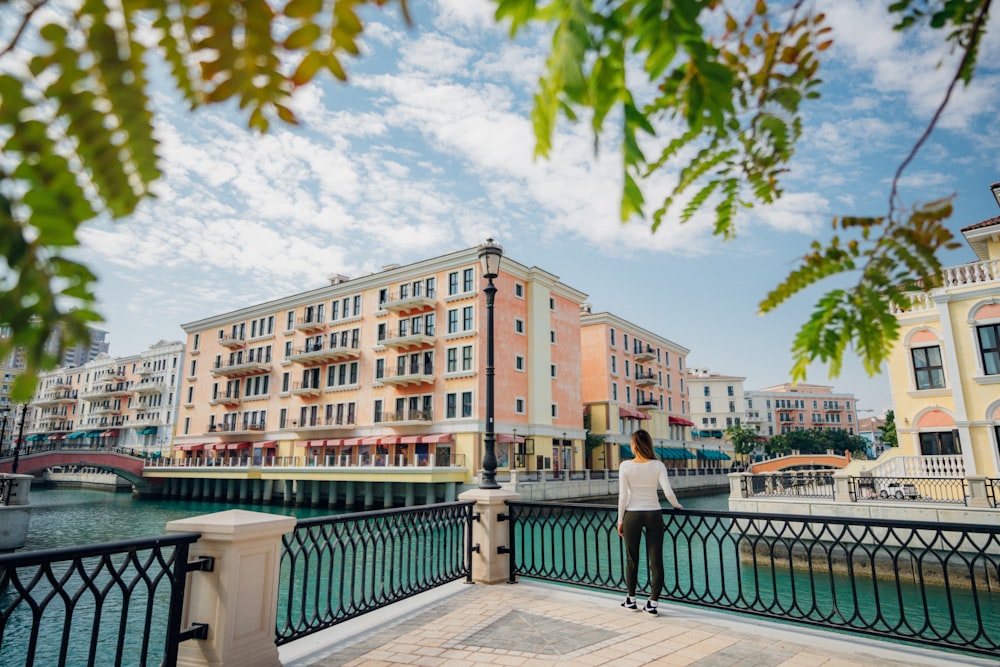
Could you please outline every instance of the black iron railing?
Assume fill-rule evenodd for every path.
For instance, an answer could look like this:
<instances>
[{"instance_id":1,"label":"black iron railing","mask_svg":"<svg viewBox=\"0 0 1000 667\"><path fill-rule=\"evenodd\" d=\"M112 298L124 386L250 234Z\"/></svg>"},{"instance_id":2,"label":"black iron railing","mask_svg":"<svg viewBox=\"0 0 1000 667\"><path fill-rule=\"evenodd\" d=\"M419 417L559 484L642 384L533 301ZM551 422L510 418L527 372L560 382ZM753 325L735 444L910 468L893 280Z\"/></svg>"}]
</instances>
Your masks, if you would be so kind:
<instances>
[{"instance_id":1,"label":"black iron railing","mask_svg":"<svg viewBox=\"0 0 1000 667\"><path fill-rule=\"evenodd\" d=\"M849 477L849 487L852 501L867 500L913 501L931 503L967 504L966 480L962 478L922 477L866 477Z\"/></svg>"},{"instance_id":2,"label":"black iron railing","mask_svg":"<svg viewBox=\"0 0 1000 667\"><path fill-rule=\"evenodd\" d=\"M750 513L664 510L665 599L994 656L1000 651L1000 595L996 585L1000 564L1000 528L975 525L808 517ZM510 581L520 576L609 590L625 591L623 544L616 531L616 508L598 505L509 502ZM648 592L648 577L640 564L639 592Z\"/></svg>"},{"instance_id":3,"label":"black iron railing","mask_svg":"<svg viewBox=\"0 0 1000 667\"><path fill-rule=\"evenodd\" d=\"M831 472L809 471L762 475L746 475L741 478L742 497L761 496L797 496L834 499L834 486Z\"/></svg>"},{"instance_id":4,"label":"black iron railing","mask_svg":"<svg viewBox=\"0 0 1000 667\"><path fill-rule=\"evenodd\" d=\"M299 520L295 531L283 537L281 564L282 583L278 606L276 642L281 645L390 604L464 577L471 583L471 571L473 503L460 502Z\"/></svg>"},{"instance_id":5,"label":"black iron railing","mask_svg":"<svg viewBox=\"0 0 1000 667\"><path fill-rule=\"evenodd\" d=\"M170 667L176 664L179 642L204 635L204 624L182 631L180 624L187 572L204 568L210 559L188 564L189 546L201 536L197 533L181 533L167 536L13 554L0 555L0 664L5 667L67 665L160 665Z\"/></svg>"},{"instance_id":6,"label":"black iron railing","mask_svg":"<svg viewBox=\"0 0 1000 667\"><path fill-rule=\"evenodd\" d=\"M988 478L985 480L986 488L986 495L988 503L992 507L1000 507L1000 478Z\"/></svg>"}]
</instances>

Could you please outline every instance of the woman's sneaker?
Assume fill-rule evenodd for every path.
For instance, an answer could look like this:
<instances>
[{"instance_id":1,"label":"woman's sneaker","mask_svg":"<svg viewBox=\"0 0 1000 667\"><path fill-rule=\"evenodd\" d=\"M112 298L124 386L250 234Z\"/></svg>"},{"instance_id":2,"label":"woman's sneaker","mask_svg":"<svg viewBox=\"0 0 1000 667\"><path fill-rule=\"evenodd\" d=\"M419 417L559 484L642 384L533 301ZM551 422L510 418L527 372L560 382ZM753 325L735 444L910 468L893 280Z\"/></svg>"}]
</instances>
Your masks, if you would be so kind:
<instances>
[{"instance_id":1,"label":"woman's sneaker","mask_svg":"<svg viewBox=\"0 0 1000 667\"><path fill-rule=\"evenodd\" d=\"M653 601L647 601L642 610L643 611L652 615L658 615L657 602Z\"/></svg>"},{"instance_id":2,"label":"woman's sneaker","mask_svg":"<svg viewBox=\"0 0 1000 667\"><path fill-rule=\"evenodd\" d=\"M620 604L623 608L634 611L638 611L637 602L635 598L626 597L624 601Z\"/></svg>"}]
</instances>

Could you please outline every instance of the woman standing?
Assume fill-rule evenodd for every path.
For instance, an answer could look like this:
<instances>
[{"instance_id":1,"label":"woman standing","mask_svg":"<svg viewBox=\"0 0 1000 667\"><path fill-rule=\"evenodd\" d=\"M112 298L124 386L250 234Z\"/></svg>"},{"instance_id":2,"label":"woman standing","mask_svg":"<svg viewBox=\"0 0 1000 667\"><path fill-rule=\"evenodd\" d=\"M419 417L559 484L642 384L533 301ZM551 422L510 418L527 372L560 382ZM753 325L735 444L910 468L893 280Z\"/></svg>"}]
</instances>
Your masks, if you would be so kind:
<instances>
[{"instance_id":1,"label":"woman standing","mask_svg":"<svg viewBox=\"0 0 1000 667\"><path fill-rule=\"evenodd\" d=\"M620 466L617 530L619 534L625 541L627 559L626 564L627 596L620 606L637 611L636 593L639 559L639 545L644 530L646 535L646 553L648 566L650 570L650 594L643 611L657 616L658 599L664 582L664 573L662 556L664 528L657 491L658 486L663 489L665 497L675 509L683 509L672 489L664 465L656 458L651 437L647 431L641 429L632 434L631 443L634 460L623 461Z\"/></svg>"}]
</instances>

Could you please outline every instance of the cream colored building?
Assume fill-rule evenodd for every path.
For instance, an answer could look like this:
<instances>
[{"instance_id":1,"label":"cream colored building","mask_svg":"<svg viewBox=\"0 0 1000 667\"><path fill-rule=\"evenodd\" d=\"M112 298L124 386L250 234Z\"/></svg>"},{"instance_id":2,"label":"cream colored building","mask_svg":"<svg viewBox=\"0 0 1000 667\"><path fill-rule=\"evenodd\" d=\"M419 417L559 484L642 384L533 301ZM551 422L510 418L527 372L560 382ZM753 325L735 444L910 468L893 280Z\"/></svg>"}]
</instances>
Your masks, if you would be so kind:
<instances>
[{"instance_id":1,"label":"cream colored building","mask_svg":"<svg viewBox=\"0 0 1000 667\"><path fill-rule=\"evenodd\" d=\"M961 229L962 233L977 257L977 261L945 269L942 287L912 295L910 307L895 310L900 329L898 341L889 357L888 370L892 389L900 455L952 458L960 469L951 471L959 476L972 475L1000 476L1000 216Z\"/></svg>"},{"instance_id":2,"label":"cream colored building","mask_svg":"<svg viewBox=\"0 0 1000 667\"><path fill-rule=\"evenodd\" d=\"M30 404L25 429L24 445L63 442L67 444L129 449L147 455L168 454L172 430L176 420L181 368L183 364L183 343L160 341L137 355L116 358L103 354L81 366L60 368L40 374L38 388Z\"/></svg>"},{"instance_id":3,"label":"cream colored building","mask_svg":"<svg viewBox=\"0 0 1000 667\"><path fill-rule=\"evenodd\" d=\"M770 387L746 392L748 417L747 424L756 428L762 436L767 437L789 432L816 429L841 429L852 435L858 435L857 402L853 394L834 392L831 386L800 383L785 383Z\"/></svg>"}]
</instances>

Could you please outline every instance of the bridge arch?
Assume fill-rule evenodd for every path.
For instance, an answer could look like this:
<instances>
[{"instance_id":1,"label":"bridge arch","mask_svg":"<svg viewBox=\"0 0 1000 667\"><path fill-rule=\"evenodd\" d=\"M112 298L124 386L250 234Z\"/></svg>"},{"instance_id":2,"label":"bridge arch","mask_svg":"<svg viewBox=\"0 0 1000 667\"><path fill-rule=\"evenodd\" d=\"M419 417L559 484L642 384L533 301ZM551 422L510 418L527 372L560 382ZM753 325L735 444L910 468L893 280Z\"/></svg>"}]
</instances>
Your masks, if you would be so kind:
<instances>
[{"instance_id":1,"label":"bridge arch","mask_svg":"<svg viewBox=\"0 0 1000 667\"><path fill-rule=\"evenodd\" d=\"M110 451L51 450L42 452L25 454L19 458L18 473L36 475L47 469L59 466L86 466L114 473L131 483L141 495L158 494L163 480L143 477L144 459ZM0 462L0 472L12 472L13 457L4 457Z\"/></svg>"}]
</instances>

